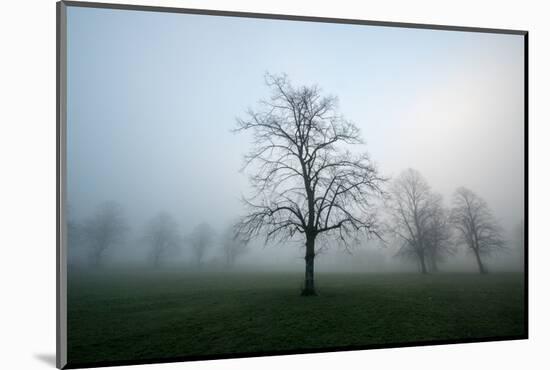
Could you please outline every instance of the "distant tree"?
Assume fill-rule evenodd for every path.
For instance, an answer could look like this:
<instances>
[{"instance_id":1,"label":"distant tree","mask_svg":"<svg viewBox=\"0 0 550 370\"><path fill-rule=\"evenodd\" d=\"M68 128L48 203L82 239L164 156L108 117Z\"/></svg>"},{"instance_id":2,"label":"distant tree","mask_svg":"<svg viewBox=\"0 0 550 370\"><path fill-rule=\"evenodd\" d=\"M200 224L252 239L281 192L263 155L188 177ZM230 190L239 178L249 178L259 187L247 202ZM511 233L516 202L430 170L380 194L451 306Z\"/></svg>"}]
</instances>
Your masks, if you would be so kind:
<instances>
[{"instance_id":1,"label":"distant tree","mask_svg":"<svg viewBox=\"0 0 550 370\"><path fill-rule=\"evenodd\" d=\"M97 267L101 265L106 250L107 250L122 242L128 229L121 206L115 202L110 201L102 204L97 208L96 212L83 226L83 232L88 245L90 249L90 260L92 265Z\"/></svg>"},{"instance_id":2,"label":"distant tree","mask_svg":"<svg viewBox=\"0 0 550 370\"><path fill-rule=\"evenodd\" d=\"M198 267L202 265L204 257L208 249L213 246L215 232L209 224L205 223L201 223L193 229L191 233L186 239L190 246L196 262Z\"/></svg>"},{"instance_id":3,"label":"distant tree","mask_svg":"<svg viewBox=\"0 0 550 370\"><path fill-rule=\"evenodd\" d=\"M315 295L314 276L314 259L316 255L316 240L321 236L347 246L349 241L362 231L367 235L377 235L379 229L373 204L380 193L384 179L379 175L376 167L366 154L354 155L343 146L362 143L359 130L356 125L342 117L337 110L337 98L323 95L317 86L293 87L285 75L275 76L266 74L266 83L272 93L270 99L261 101L258 110L249 110L247 118L237 120L237 132L251 132L253 140L253 148L245 158L245 167L251 170L250 180L254 193L251 197L244 200L247 212L237 226L243 240L265 234L265 240L288 241L299 235L305 243L305 285L301 295Z\"/></svg>"},{"instance_id":4,"label":"distant tree","mask_svg":"<svg viewBox=\"0 0 550 370\"><path fill-rule=\"evenodd\" d=\"M422 274L428 273L428 269L437 272L437 262L450 252L448 245L450 237L450 232L441 196L433 192L427 182L417 170L407 169L400 174L392 183L388 205L390 213L389 231L402 243L397 255L418 260Z\"/></svg>"},{"instance_id":5,"label":"distant tree","mask_svg":"<svg viewBox=\"0 0 550 370\"><path fill-rule=\"evenodd\" d=\"M248 240L242 240L239 236L235 231L233 227L227 228L222 237L222 244L223 252L227 266L232 267L235 263L238 258L245 254L249 251L248 246Z\"/></svg>"},{"instance_id":6,"label":"distant tree","mask_svg":"<svg viewBox=\"0 0 550 370\"><path fill-rule=\"evenodd\" d=\"M458 242L468 247L473 253L476 259L480 273L485 274L488 272L482 261L482 256L490 254L498 250L503 248L505 243L502 237L502 230L493 216L488 204L481 198L472 191L464 187L460 187L456 191L454 195L451 219L454 226L458 231Z\"/></svg>"},{"instance_id":7,"label":"distant tree","mask_svg":"<svg viewBox=\"0 0 550 370\"><path fill-rule=\"evenodd\" d=\"M433 215L430 217L425 235L425 240L426 246L428 267L430 271L435 272L439 271L438 264L455 252L452 241L452 229L449 217L449 211L442 206L442 200L440 196L435 196L439 198L434 204Z\"/></svg>"},{"instance_id":8,"label":"distant tree","mask_svg":"<svg viewBox=\"0 0 550 370\"><path fill-rule=\"evenodd\" d=\"M156 268L160 265L162 261L175 254L180 248L182 240L177 223L170 213L161 212L148 222L145 229L144 238L145 242L150 246L150 258L152 263Z\"/></svg>"}]
</instances>

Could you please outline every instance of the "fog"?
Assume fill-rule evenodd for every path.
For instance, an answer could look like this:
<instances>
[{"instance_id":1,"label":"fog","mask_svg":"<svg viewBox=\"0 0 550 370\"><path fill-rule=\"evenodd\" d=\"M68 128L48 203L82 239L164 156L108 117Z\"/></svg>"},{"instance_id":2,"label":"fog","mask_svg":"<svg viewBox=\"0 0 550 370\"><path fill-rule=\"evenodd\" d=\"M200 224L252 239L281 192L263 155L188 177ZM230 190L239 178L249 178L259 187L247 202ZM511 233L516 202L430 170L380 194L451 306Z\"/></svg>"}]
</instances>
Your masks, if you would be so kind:
<instances>
[{"instance_id":1,"label":"fog","mask_svg":"<svg viewBox=\"0 0 550 370\"><path fill-rule=\"evenodd\" d=\"M209 224L213 231L204 255L203 269L224 268L223 234L244 212L241 198L251 193L247 175L240 170L252 139L248 134L234 134L236 119L271 94L263 79L266 72L288 75L294 86L318 85L324 93L338 96L340 112L359 127L365 144L352 149L359 152L367 151L383 175L391 179L407 168L417 169L450 208L454 189L466 185L486 201L502 228L508 249L487 259L490 270L516 270L522 268L521 251L515 230L524 217L524 171L523 36L254 19L68 7L67 191L69 221L77 225L85 224L105 201L118 202L125 225L125 236L104 254L109 264L148 264L149 245L143 240L146 226L160 211L170 214L178 224L179 248L164 261L165 266L195 269L190 237L199 224ZM374 239L361 241L348 250L330 246L316 257L316 272L342 272L419 271L416 262L395 257L398 247L390 238L384 241ZM304 271L304 241L265 244L262 239L254 239L235 263L234 269ZM441 271L477 271L471 254L462 245L440 265ZM77 236L69 242L70 263L85 266L89 252Z\"/></svg>"}]
</instances>

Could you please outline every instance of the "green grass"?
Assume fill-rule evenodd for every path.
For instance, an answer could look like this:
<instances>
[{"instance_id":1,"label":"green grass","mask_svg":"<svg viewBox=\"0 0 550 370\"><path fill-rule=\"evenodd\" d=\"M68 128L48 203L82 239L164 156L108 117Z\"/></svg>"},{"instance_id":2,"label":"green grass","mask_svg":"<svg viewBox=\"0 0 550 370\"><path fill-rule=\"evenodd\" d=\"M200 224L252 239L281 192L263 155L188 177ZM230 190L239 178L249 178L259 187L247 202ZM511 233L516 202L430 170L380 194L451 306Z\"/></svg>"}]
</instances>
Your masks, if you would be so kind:
<instances>
[{"instance_id":1,"label":"green grass","mask_svg":"<svg viewBox=\"0 0 550 370\"><path fill-rule=\"evenodd\" d=\"M349 275L341 274L317 274L316 281L320 295L316 297L299 297L303 274L265 273L211 273L197 274L173 272L105 272L70 277L68 295L68 358L70 364L104 361L141 360L191 356L216 355L293 350L312 350L329 347L378 345L409 342L468 339L504 336L520 336L524 334L523 289L523 274L495 274L484 276L473 274L437 274L425 276L410 274Z\"/></svg>"}]
</instances>

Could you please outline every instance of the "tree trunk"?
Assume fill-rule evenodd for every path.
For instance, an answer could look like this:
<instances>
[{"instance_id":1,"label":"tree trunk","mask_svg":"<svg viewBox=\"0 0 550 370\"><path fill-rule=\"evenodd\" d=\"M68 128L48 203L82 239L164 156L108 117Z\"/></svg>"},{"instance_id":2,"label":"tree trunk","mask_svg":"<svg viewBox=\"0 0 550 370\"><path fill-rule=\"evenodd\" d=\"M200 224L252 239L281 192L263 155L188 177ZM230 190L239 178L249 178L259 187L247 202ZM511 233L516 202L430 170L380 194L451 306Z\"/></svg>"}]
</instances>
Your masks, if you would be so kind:
<instances>
[{"instance_id":1,"label":"tree trunk","mask_svg":"<svg viewBox=\"0 0 550 370\"><path fill-rule=\"evenodd\" d=\"M426 265L424 253L419 255L421 267L421 273L423 274L427 274L427 270Z\"/></svg>"},{"instance_id":2,"label":"tree trunk","mask_svg":"<svg viewBox=\"0 0 550 370\"><path fill-rule=\"evenodd\" d=\"M478 251L476 250L478 249L474 249L474 252L479 269L480 274L487 274L488 272L482 262Z\"/></svg>"},{"instance_id":3,"label":"tree trunk","mask_svg":"<svg viewBox=\"0 0 550 370\"><path fill-rule=\"evenodd\" d=\"M433 252L430 252L429 257L428 256L429 260L430 271L434 273L436 273L438 272L438 268L436 258Z\"/></svg>"},{"instance_id":4,"label":"tree trunk","mask_svg":"<svg viewBox=\"0 0 550 370\"><path fill-rule=\"evenodd\" d=\"M317 295L314 285L314 264L315 252L314 248L315 238L314 236L307 236L306 238L305 273L305 283L304 288L302 291L302 296L313 296Z\"/></svg>"}]
</instances>

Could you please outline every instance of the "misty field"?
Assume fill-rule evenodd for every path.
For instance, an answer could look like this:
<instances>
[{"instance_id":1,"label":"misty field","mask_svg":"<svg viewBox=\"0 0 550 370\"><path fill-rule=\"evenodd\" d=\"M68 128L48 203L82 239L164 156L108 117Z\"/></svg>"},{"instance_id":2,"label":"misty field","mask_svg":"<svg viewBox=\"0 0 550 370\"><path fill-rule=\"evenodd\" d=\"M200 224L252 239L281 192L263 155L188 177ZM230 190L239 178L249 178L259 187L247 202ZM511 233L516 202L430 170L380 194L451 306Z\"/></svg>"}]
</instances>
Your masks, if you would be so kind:
<instances>
[{"instance_id":1,"label":"misty field","mask_svg":"<svg viewBox=\"0 0 550 370\"><path fill-rule=\"evenodd\" d=\"M300 297L300 287L303 282L303 273L185 273L174 271L104 271L70 276L68 295L68 357L71 364L134 359L139 360L262 352L317 349L334 347L379 345L397 343L507 336L520 336L524 334L523 277L521 273L490 274L485 276L470 274L437 274L429 275L407 274L317 274L318 297Z\"/></svg>"}]
</instances>

